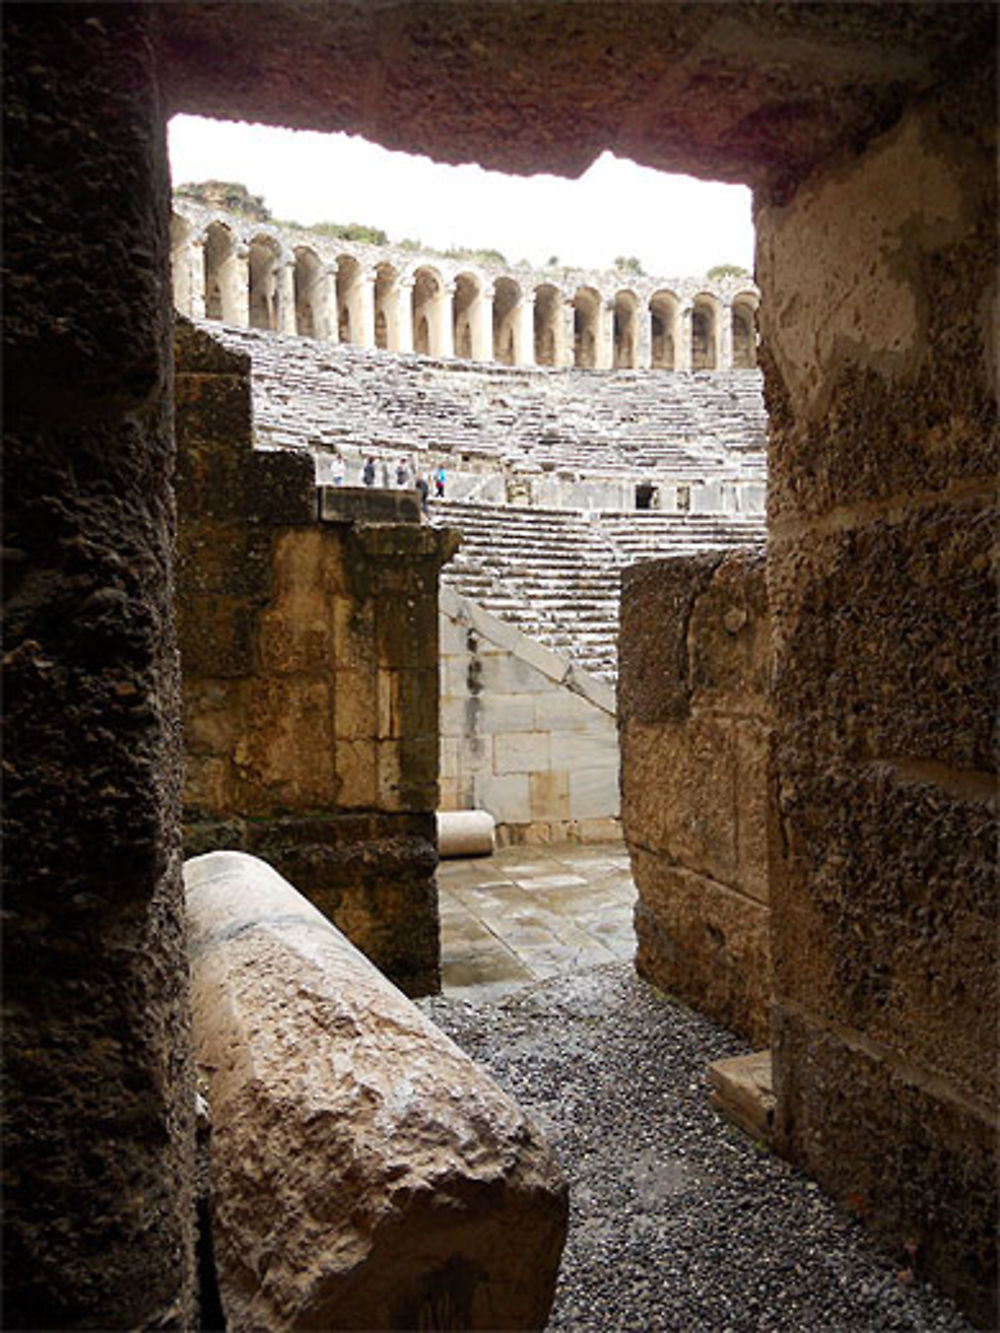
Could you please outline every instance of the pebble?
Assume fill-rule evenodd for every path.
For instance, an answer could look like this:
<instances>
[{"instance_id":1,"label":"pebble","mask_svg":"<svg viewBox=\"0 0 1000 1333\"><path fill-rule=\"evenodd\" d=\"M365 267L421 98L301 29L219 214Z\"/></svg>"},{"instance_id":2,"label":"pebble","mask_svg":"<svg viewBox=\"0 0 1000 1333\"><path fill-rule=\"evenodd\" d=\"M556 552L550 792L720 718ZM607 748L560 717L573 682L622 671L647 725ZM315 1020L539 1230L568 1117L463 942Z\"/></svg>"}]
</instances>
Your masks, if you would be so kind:
<instances>
[{"instance_id":1,"label":"pebble","mask_svg":"<svg viewBox=\"0 0 1000 1333\"><path fill-rule=\"evenodd\" d=\"M891 1254L802 1175L721 1120L708 1103L706 1065L717 1059L747 1052L741 1040L643 982L625 962L537 984L496 1002L476 1004L439 996L419 1002L427 1014L492 1075L544 1129L570 1183L570 1225L549 1333L667 1333L730 1330L734 1333L882 1333L969 1333L972 1327L949 1300L920 1281L901 1282L907 1258Z\"/></svg>"}]
</instances>

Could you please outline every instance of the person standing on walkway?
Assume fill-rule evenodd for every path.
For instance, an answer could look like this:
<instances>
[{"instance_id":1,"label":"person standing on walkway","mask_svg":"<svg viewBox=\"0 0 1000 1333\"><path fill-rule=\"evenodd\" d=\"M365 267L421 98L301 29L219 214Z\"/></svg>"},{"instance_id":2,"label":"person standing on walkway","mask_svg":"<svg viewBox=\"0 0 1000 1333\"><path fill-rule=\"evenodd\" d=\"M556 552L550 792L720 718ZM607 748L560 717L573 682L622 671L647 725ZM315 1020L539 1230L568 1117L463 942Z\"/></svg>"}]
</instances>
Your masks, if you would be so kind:
<instances>
[{"instance_id":1,"label":"person standing on walkway","mask_svg":"<svg viewBox=\"0 0 1000 1333\"><path fill-rule=\"evenodd\" d=\"M417 476L415 485L420 497L421 510L423 514L428 514L429 485L425 476L421 474Z\"/></svg>"},{"instance_id":2,"label":"person standing on walkway","mask_svg":"<svg viewBox=\"0 0 1000 1333\"><path fill-rule=\"evenodd\" d=\"M444 498L446 477L445 469L443 465L438 467L435 476L435 492L436 498Z\"/></svg>"},{"instance_id":3,"label":"person standing on walkway","mask_svg":"<svg viewBox=\"0 0 1000 1333\"><path fill-rule=\"evenodd\" d=\"M376 465L374 457L369 456L365 463L362 476L365 487L374 487L376 479Z\"/></svg>"}]
</instances>

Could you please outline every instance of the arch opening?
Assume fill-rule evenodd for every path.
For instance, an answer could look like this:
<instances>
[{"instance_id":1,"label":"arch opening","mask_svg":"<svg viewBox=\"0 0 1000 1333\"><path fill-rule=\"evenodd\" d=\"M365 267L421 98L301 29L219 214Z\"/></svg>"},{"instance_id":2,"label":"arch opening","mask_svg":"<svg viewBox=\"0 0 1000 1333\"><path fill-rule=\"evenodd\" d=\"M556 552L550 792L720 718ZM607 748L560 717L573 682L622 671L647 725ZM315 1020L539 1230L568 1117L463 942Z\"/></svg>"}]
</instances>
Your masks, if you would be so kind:
<instances>
[{"instance_id":1,"label":"arch opening","mask_svg":"<svg viewBox=\"0 0 1000 1333\"><path fill-rule=\"evenodd\" d=\"M679 310L679 302L673 292L661 291L653 294L649 301L650 323L650 365L654 369L676 370L677 325Z\"/></svg>"},{"instance_id":2,"label":"arch opening","mask_svg":"<svg viewBox=\"0 0 1000 1333\"><path fill-rule=\"evenodd\" d=\"M601 303L600 295L594 288L585 287L578 289L573 298L574 356L573 365L578 368L596 368L599 342Z\"/></svg>"}]
</instances>

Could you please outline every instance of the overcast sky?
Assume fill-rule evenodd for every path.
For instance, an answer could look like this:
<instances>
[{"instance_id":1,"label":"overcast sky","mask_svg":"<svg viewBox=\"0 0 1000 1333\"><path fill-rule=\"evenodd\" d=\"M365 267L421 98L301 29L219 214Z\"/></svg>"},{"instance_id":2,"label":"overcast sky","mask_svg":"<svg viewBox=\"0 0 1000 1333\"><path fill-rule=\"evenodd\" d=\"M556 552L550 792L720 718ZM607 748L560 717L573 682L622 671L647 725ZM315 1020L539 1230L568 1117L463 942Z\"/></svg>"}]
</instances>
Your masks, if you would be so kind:
<instances>
[{"instance_id":1,"label":"overcast sky","mask_svg":"<svg viewBox=\"0 0 1000 1333\"><path fill-rule=\"evenodd\" d=\"M359 138L177 116L169 127L171 167L174 184L214 179L240 182L265 199L275 218L309 224L321 221L358 222L383 228L392 240L414 239L438 249L460 246L498 249L513 263L523 259L540 266L554 256L566 266L606 268L619 256L636 256L648 274L679 277L700 276L712 265L731 262L753 271L753 234L750 193L745 187L702 182L686 176L669 176L605 154L576 182L550 176L513 177L471 166L449 166L387 150Z\"/></svg>"}]
</instances>

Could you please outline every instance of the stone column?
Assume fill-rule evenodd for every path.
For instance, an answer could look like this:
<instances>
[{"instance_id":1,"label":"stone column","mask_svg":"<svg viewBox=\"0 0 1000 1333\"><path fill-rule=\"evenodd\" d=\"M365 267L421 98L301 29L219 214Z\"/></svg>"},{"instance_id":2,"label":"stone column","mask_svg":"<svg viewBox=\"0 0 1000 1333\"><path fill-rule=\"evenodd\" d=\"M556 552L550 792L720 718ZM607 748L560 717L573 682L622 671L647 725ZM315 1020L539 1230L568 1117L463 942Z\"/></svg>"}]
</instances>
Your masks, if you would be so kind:
<instances>
[{"instance_id":1,"label":"stone column","mask_svg":"<svg viewBox=\"0 0 1000 1333\"><path fill-rule=\"evenodd\" d=\"M201 236L192 239L190 246L188 278L189 286L190 316L194 319L205 319L205 238Z\"/></svg>"},{"instance_id":2,"label":"stone column","mask_svg":"<svg viewBox=\"0 0 1000 1333\"><path fill-rule=\"evenodd\" d=\"M5 371L18 389L5 403L5 542L19 586L5 615L5 777L4 1070L4 1316L8 1329L195 1329L193 1076L180 869L180 702L172 603L174 557L171 368L170 198L154 7L108 4L97 19L72 6L10 6L4 16L5 111L18 128L5 142ZM38 172L56 144L71 172Z\"/></svg>"},{"instance_id":3,"label":"stone column","mask_svg":"<svg viewBox=\"0 0 1000 1333\"><path fill-rule=\"evenodd\" d=\"M648 301L644 301L638 306L635 316L635 332L636 336L634 364L636 368L647 369L651 368L652 350L651 317Z\"/></svg>"},{"instance_id":4,"label":"stone column","mask_svg":"<svg viewBox=\"0 0 1000 1333\"><path fill-rule=\"evenodd\" d=\"M221 268L220 275L220 284L222 300L222 317L224 322L249 328L249 247L241 243Z\"/></svg>"},{"instance_id":5,"label":"stone column","mask_svg":"<svg viewBox=\"0 0 1000 1333\"><path fill-rule=\"evenodd\" d=\"M717 332L716 349L716 367L721 370L731 370L733 366L733 311L731 302L720 304L719 311L719 327Z\"/></svg>"},{"instance_id":6,"label":"stone column","mask_svg":"<svg viewBox=\"0 0 1000 1333\"><path fill-rule=\"evenodd\" d=\"M317 329L317 336L333 343L339 343L338 299L336 281L336 268L332 266L324 266L319 284L315 307L318 321L322 328L322 333Z\"/></svg>"},{"instance_id":7,"label":"stone column","mask_svg":"<svg viewBox=\"0 0 1000 1333\"><path fill-rule=\"evenodd\" d=\"M357 280L356 287L351 297L355 314L356 340L359 347L370 349L375 348L375 325L374 292L376 277L374 271L362 273Z\"/></svg>"},{"instance_id":8,"label":"stone column","mask_svg":"<svg viewBox=\"0 0 1000 1333\"><path fill-rule=\"evenodd\" d=\"M534 297L532 293L523 293L514 314L514 365L534 365Z\"/></svg>"},{"instance_id":9,"label":"stone column","mask_svg":"<svg viewBox=\"0 0 1000 1333\"><path fill-rule=\"evenodd\" d=\"M595 364L598 369L609 369L613 367L614 361L614 303L613 298L610 302L602 300L599 306L597 314L597 328L595 332L596 349Z\"/></svg>"},{"instance_id":10,"label":"stone column","mask_svg":"<svg viewBox=\"0 0 1000 1333\"><path fill-rule=\"evenodd\" d=\"M692 367L692 321L693 307L689 304L685 304L678 313L675 323L675 371L690 371Z\"/></svg>"},{"instance_id":11,"label":"stone column","mask_svg":"<svg viewBox=\"0 0 1000 1333\"><path fill-rule=\"evenodd\" d=\"M412 295L414 283L412 278L400 278L397 282L395 290L397 343L396 350L402 353L413 353L413 330Z\"/></svg>"},{"instance_id":12,"label":"stone column","mask_svg":"<svg viewBox=\"0 0 1000 1333\"><path fill-rule=\"evenodd\" d=\"M572 368L574 364L575 322L575 310L572 299L565 299L561 304L557 317L560 336L557 339L557 350L556 365L565 368Z\"/></svg>"},{"instance_id":13,"label":"stone column","mask_svg":"<svg viewBox=\"0 0 1000 1333\"><path fill-rule=\"evenodd\" d=\"M454 357L455 353L454 332L454 297L456 288L454 283L443 283L440 291L433 304L433 316L435 331L432 341L432 350L437 356Z\"/></svg>"},{"instance_id":14,"label":"stone column","mask_svg":"<svg viewBox=\"0 0 1000 1333\"><path fill-rule=\"evenodd\" d=\"M472 348L472 359L478 361L492 361L492 347L493 295L491 291L482 291L477 298L470 316Z\"/></svg>"},{"instance_id":15,"label":"stone column","mask_svg":"<svg viewBox=\"0 0 1000 1333\"><path fill-rule=\"evenodd\" d=\"M297 330L294 277L294 258L286 258L279 261L275 269L276 330L280 333L295 334Z\"/></svg>"}]
</instances>

